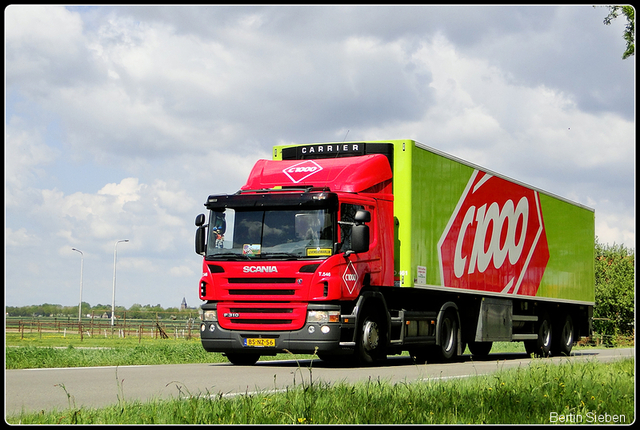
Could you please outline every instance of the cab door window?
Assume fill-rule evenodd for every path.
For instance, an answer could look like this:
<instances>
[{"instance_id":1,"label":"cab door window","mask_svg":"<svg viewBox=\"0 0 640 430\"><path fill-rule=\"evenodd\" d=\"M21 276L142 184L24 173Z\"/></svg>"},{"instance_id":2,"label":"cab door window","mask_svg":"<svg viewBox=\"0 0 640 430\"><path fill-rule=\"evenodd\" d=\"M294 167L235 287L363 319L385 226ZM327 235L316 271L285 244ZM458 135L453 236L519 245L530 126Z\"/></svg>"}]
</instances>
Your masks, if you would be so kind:
<instances>
[{"instance_id":1,"label":"cab door window","mask_svg":"<svg viewBox=\"0 0 640 430\"><path fill-rule=\"evenodd\" d=\"M340 210L340 223L339 223L341 235L340 240L341 245L340 252L344 252L351 249L351 238L352 224L355 220L355 215L358 210L363 210L365 209L363 205L350 204L342 202Z\"/></svg>"}]
</instances>

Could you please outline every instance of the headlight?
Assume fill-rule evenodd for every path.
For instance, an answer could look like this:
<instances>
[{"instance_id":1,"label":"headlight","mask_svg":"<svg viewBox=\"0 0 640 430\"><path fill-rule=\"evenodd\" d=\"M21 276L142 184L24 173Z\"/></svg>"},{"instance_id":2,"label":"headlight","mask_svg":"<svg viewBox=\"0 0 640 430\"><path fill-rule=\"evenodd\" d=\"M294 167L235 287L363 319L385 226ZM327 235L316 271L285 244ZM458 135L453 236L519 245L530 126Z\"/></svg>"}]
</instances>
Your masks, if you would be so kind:
<instances>
[{"instance_id":1,"label":"headlight","mask_svg":"<svg viewBox=\"0 0 640 430\"><path fill-rule=\"evenodd\" d=\"M312 323L336 323L340 322L340 311L309 311L308 313L307 322Z\"/></svg>"},{"instance_id":2,"label":"headlight","mask_svg":"<svg viewBox=\"0 0 640 430\"><path fill-rule=\"evenodd\" d=\"M203 313L203 321L217 321L217 311L215 310L205 310Z\"/></svg>"}]
</instances>

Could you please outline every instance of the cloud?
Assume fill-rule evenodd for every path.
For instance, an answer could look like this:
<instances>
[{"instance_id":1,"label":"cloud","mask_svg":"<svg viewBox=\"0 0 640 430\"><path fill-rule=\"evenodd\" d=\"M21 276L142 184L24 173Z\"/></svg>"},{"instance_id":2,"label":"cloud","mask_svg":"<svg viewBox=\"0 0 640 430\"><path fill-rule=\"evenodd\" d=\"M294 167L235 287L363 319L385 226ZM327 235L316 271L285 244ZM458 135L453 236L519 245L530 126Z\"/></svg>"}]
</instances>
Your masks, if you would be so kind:
<instances>
[{"instance_id":1,"label":"cloud","mask_svg":"<svg viewBox=\"0 0 640 430\"><path fill-rule=\"evenodd\" d=\"M43 131L37 127L32 129L25 121L13 116L8 121L5 132L5 206L14 207L32 202L37 191L31 188L36 185L39 179L46 175L45 167L53 161L58 155L57 151L45 144L42 135Z\"/></svg>"},{"instance_id":2,"label":"cloud","mask_svg":"<svg viewBox=\"0 0 640 430\"><path fill-rule=\"evenodd\" d=\"M194 218L209 194L233 193L243 185L254 162L261 158L270 158L273 144L411 138L448 153L595 208L597 234L603 242L635 244L635 175L634 62L620 60L623 41L618 27L602 25L604 11L590 7L358 6L59 7L39 6L10 6L6 11L6 82L5 187L8 300L20 300L20 292L46 280L53 285L47 299L75 295L76 255L68 255L71 245L84 250L87 258L86 274L97 301L108 302L101 295L110 288L115 240L130 239L119 248L119 275L130 301L144 302L145 293L178 303L187 290L188 302L196 302L201 259L193 251ZM28 281L21 274L34 274Z\"/></svg>"}]
</instances>

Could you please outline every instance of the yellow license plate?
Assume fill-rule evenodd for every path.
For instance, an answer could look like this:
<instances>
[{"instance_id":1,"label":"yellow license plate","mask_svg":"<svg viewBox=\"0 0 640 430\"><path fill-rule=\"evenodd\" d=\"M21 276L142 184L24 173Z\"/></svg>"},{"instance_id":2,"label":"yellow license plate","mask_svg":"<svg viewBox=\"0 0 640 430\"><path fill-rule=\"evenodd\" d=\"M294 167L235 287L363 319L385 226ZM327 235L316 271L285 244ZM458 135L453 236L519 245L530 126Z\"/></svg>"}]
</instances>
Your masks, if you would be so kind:
<instances>
[{"instance_id":1,"label":"yellow license plate","mask_svg":"<svg viewBox=\"0 0 640 430\"><path fill-rule=\"evenodd\" d=\"M254 347L275 347L275 339L271 338L246 338L245 341L245 346Z\"/></svg>"}]
</instances>

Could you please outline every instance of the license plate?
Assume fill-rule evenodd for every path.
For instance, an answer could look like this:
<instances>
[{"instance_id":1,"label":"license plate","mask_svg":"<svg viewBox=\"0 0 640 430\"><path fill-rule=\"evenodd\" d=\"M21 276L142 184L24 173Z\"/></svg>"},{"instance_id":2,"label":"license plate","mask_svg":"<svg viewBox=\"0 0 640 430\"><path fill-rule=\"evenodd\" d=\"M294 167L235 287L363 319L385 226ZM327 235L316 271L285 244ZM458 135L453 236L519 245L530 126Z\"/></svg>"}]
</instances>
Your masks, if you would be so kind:
<instances>
[{"instance_id":1,"label":"license plate","mask_svg":"<svg viewBox=\"0 0 640 430\"><path fill-rule=\"evenodd\" d=\"M275 347L275 339L271 338L248 338L244 339L244 346L255 347Z\"/></svg>"}]
</instances>

